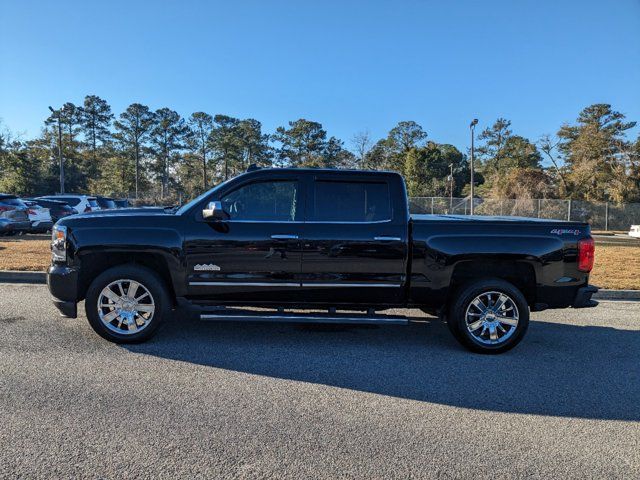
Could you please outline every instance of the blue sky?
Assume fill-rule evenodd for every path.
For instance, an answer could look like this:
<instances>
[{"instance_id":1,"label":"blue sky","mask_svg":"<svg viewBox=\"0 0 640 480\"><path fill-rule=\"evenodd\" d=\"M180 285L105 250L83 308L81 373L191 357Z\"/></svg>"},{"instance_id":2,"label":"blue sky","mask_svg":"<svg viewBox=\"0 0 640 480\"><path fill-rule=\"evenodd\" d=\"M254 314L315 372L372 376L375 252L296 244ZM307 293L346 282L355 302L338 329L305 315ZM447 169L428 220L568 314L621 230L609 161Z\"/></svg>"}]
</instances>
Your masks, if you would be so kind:
<instances>
[{"instance_id":1,"label":"blue sky","mask_svg":"<svg viewBox=\"0 0 640 480\"><path fill-rule=\"evenodd\" d=\"M535 140L542 134L555 132L563 122L572 121L584 106L598 102L611 103L615 108L640 121L640 0L520 1L210 1L18 1L0 0L0 117L7 128L30 136L38 134L49 105L58 106L67 101L81 103L85 94L96 94L108 100L117 114L133 102L145 103L154 109L167 106L186 116L197 110L259 119L268 133L289 121L302 117L321 122L329 132L347 143L356 131L368 130L375 139L381 137L400 120L415 120L423 126L432 140L456 144L462 150L467 148L469 119L479 117L481 129L501 115L512 120L514 131Z\"/></svg>"}]
</instances>

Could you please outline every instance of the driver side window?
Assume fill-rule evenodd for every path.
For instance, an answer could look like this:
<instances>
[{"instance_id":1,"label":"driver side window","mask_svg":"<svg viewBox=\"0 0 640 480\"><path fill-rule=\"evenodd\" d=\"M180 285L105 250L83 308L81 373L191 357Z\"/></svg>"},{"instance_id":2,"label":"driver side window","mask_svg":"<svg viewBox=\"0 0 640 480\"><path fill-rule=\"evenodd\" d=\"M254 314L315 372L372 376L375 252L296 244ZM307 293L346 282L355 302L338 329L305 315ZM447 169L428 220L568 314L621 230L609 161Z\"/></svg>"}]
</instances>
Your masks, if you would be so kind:
<instances>
[{"instance_id":1,"label":"driver side window","mask_svg":"<svg viewBox=\"0 0 640 480\"><path fill-rule=\"evenodd\" d=\"M295 221L298 181L266 181L247 184L225 195L221 200L223 209L229 216L229 220L264 221Z\"/></svg>"}]
</instances>

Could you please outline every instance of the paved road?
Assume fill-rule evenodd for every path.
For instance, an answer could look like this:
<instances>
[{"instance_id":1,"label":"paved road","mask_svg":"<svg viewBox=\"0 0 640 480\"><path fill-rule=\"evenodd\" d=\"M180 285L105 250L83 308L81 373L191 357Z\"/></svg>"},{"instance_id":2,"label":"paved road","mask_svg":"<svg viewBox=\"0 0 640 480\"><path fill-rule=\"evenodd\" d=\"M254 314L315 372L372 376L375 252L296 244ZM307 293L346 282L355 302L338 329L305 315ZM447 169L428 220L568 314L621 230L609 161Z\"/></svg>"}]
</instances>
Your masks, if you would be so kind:
<instances>
[{"instance_id":1,"label":"paved road","mask_svg":"<svg viewBox=\"0 0 640 480\"><path fill-rule=\"evenodd\" d=\"M623 234L617 234L613 235L593 235L597 245L621 246L634 247L640 247L640 239L638 238Z\"/></svg>"},{"instance_id":2,"label":"paved road","mask_svg":"<svg viewBox=\"0 0 640 480\"><path fill-rule=\"evenodd\" d=\"M570 310L536 313L527 338L518 348L502 356L473 355L456 346L444 325L433 320L407 327L305 327L289 325L201 323L176 319L167 325L153 342L128 348L107 343L91 332L85 320L58 319L43 286L0 285L0 477L99 478L323 477L610 478L640 477L640 303L606 302L589 311Z\"/></svg>"}]
</instances>

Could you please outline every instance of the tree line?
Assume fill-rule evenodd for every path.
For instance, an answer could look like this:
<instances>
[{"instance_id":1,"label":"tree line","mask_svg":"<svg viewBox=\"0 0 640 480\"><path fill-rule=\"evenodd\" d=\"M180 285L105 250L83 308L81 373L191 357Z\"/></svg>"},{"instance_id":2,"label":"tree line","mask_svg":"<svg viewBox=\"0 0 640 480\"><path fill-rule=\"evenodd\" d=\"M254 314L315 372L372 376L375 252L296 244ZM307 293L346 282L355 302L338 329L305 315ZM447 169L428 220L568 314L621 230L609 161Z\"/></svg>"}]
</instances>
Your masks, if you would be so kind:
<instances>
[{"instance_id":1,"label":"tree line","mask_svg":"<svg viewBox=\"0 0 640 480\"><path fill-rule=\"evenodd\" d=\"M271 134L263 132L261 123L254 118L241 119L226 115L195 112L186 119L170 108L153 109L134 102L116 117L107 101L95 95L87 95L81 105L68 102L45 119L40 135L32 139L19 138L5 128L0 129L0 191L24 195L59 192L58 125L60 129L65 169L65 190L139 199L146 201L168 203L190 198L243 171L250 165L267 166L385 169L403 173L410 196L463 196L469 193L469 154L452 145L431 140L423 127L413 121L401 121L383 138L374 141L367 131L354 135L347 148L342 140L328 135L321 123L304 119L292 120ZM513 132L511 121L501 118L477 133L476 178L478 195L501 198L566 198L624 203L640 201L640 134L635 140L627 137L635 123L607 104L594 104L583 109L573 123L562 125L554 135L545 135L534 142Z\"/></svg>"}]
</instances>

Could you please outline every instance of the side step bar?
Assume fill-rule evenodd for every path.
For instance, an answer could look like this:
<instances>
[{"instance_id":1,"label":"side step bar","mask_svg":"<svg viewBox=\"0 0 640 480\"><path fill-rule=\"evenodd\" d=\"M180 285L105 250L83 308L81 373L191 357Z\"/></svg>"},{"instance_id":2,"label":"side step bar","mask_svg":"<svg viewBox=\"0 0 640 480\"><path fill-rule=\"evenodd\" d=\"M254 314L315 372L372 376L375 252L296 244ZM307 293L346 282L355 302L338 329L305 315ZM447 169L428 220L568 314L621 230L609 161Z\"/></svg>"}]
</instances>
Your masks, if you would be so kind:
<instances>
[{"instance_id":1,"label":"side step bar","mask_svg":"<svg viewBox=\"0 0 640 480\"><path fill-rule=\"evenodd\" d=\"M382 315L376 314L339 313L307 312L261 311L237 309L220 309L203 311L200 315L200 320L229 321L274 322L305 323L360 324L381 324L404 325L408 324L409 320L403 316Z\"/></svg>"}]
</instances>

